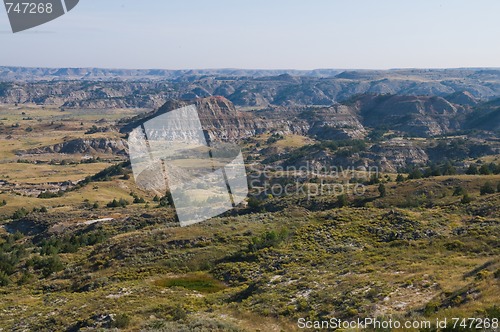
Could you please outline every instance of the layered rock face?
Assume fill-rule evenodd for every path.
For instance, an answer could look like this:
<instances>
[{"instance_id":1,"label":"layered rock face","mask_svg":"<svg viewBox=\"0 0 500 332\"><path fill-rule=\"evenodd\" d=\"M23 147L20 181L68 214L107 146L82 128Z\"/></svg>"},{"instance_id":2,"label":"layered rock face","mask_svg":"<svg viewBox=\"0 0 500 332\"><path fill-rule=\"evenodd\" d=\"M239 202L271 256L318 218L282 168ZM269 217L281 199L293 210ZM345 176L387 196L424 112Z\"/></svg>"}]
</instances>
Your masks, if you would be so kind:
<instances>
[{"instance_id":1,"label":"layered rock face","mask_svg":"<svg viewBox=\"0 0 500 332\"><path fill-rule=\"evenodd\" d=\"M363 139L367 133L367 128L384 128L404 133L410 136L425 137L440 135L464 129L474 107L467 104L466 94L456 95L464 104L454 104L442 97L382 95L364 95L353 98L344 104L336 104L322 107L278 106L268 107L259 111L246 112L237 110L231 101L220 96L197 99L191 102L170 100L156 111L136 118L122 128L122 132L127 132L144 122L166 112L193 104L197 107L202 125L212 140L224 141L247 138L265 132L273 132L283 134L295 134L313 137L322 140ZM492 113L488 118L495 118L497 113Z\"/></svg>"},{"instance_id":2,"label":"layered rock face","mask_svg":"<svg viewBox=\"0 0 500 332\"><path fill-rule=\"evenodd\" d=\"M33 149L25 151L18 151L18 155L29 154L43 154L50 153L73 154L90 154L102 153L122 155L126 155L128 150L126 142L122 139L114 140L116 139L98 138L92 138L88 139L76 139L66 142L50 146Z\"/></svg>"},{"instance_id":3,"label":"layered rock face","mask_svg":"<svg viewBox=\"0 0 500 332\"><path fill-rule=\"evenodd\" d=\"M364 128L350 107L342 105L336 105L324 108L316 108L309 110L303 108L298 110L272 108L259 112L248 112L238 111L230 101L222 96L198 99L192 102L180 101L169 101L158 110L135 118L127 124L122 127L121 132L128 132L148 121L173 110L191 105L195 105L198 111L200 121L210 140L215 141L232 141L251 137L266 132L274 132L284 134L290 134L309 135L324 139L334 139L363 138L366 132Z\"/></svg>"},{"instance_id":4,"label":"layered rock face","mask_svg":"<svg viewBox=\"0 0 500 332\"><path fill-rule=\"evenodd\" d=\"M385 171L396 172L400 169L415 165L425 165L430 159L427 153L421 148L407 141L400 141L394 140L380 145L374 145L369 152L365 154L365 157L373 161L381 170Z\"/></svg>"},{"instance_id":5,"label":"layered rock face","mask_svg":"<svg viewBox=\"0 0 500 332\"><path fill-rule=\"evenodd\" d=\"M198 99L192 102L173 100L168 101L156 111L135 117L121 128L121 133L127 133L149 121L153 121L162 115L175 110L192 105L196 107L199 119L203 129L211 141L226 141L240 139L255 135L263 130L264 124L257 118L253 118L250 114L238 111L231 102L222 97L210 97L208 98Z\"/></svg>"}]
</instances>

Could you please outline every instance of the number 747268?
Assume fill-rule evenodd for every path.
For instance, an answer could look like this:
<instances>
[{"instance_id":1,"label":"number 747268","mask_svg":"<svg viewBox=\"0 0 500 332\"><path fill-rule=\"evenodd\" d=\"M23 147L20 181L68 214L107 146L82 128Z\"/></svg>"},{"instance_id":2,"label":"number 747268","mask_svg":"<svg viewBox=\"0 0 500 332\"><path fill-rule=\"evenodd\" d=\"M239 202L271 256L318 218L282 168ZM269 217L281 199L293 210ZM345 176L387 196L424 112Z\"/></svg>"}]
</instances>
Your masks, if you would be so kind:
<instances>
[{"instance_id":1,"label":"number 747268","mask_svg":"<svg viewBox=\"0 0 500 332\"><path fill-rule=\"evenodd\" d=\"M53 6L51 2L45 3L31 3L27 2L25 3L5 3L7 7L7 13L9 14L13 12L19 14L23 13L24 14L51 14L53 10Z\"/></svg>"}]
</instances>

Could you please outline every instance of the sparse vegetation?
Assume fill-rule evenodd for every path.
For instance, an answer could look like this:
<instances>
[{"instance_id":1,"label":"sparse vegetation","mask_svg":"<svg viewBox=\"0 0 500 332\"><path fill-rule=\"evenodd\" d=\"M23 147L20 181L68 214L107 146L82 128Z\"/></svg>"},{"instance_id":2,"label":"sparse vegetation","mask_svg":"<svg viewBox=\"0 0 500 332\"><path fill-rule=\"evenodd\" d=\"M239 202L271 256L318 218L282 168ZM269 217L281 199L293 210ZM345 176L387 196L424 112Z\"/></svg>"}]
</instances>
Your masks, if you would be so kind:
<instances>
[{"instance_id":1,"label":"sparse vegetation","mask_svg":"<svg viewBox=\"0 0 500 332\"><path fill-rule=\"evenodd\" d=\"M499 234L500 178L495 134L487 131L421 136L396 126L355 129L355 124L323 125L326 119L333 123L337 106L270 106L266 110L247 109L249 117L264 115L271 128L273 119L289 112L313 125L310 133L288 135L289 128L270 130L244 140L241 144L249 175L266 168L266 179L259 178L246 202L218 217L189 227L178 227L171 193L152 193L136 187L125 155L103 149L80 150L86 153L57 155L54 145L88 135L84 140L105 137L103 144L126 138L117 128L130 122L117 119L139 115L143 110L98 111L93 109L34 107L24 113L0 108L0 136L9 142L0 146L3 159L0 201L3 226L0 236L0 330L92 330L237 331L274 330L295 331L297 318L326 319L334 315L345 320L376 316L434 320L445 317L498 317ZM314 188L323 189L329 185L360 186L365 190L361 196L349 191L313 195ZM280 195L264 191L264 180L283 186L292 185L290 193ZM289 172L278 168L308 165L318 166L317 172ZM336 166L351 166L354 171L336 176L322 175ZM373 103L390 101L393 95L372 98ZM221 203L217 196L202 200L213 205ZM376 175L366 169L372 164L380 169ZM367 96L360 96L351 101L360 105ZM346 139L354 131L357 137L368 136L364 139ZM165 86L157 82L156 93L161 94ZM203 183L195 189L204 191Z\"/></svg>"}]
</instances>

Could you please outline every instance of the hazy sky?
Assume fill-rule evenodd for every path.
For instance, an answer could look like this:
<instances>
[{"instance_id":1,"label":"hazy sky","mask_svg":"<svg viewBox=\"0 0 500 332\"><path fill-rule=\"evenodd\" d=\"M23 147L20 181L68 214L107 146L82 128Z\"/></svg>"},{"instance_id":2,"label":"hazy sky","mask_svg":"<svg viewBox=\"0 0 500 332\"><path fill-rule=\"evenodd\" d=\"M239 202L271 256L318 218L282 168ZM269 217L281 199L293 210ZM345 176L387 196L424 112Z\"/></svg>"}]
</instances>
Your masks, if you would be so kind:
<instances>
[{"instance_id":1,"label":"hazy sky","mask_svg":"<svg viewBox=\"0 0 500 332\"><path fill-rule=\"evenodd\" d=\"M66 15L45 25L22 33L12 34L4 8L0 8L0 65L59 67L156 68L172 69L189 68L251 68L272 69L358 68L447 67L500 67L500 0L494 0L281 0L80 0L80 4Z\"/></svg>"}]
</instances>

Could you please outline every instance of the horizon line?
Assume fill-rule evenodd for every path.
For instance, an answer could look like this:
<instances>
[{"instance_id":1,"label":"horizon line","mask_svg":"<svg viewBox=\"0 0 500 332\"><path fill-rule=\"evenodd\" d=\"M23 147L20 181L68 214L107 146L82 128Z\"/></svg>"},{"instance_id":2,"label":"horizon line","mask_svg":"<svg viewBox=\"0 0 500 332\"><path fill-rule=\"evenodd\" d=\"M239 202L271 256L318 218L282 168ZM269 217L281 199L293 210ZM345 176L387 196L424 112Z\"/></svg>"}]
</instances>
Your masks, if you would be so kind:
<instances>
[{"instance_id":1,"label":"horizon line","mask_svg":"<svg viewBox=\"0 0 500 332\"><path fill-rule=\"evenodd\" d=\"M471 67L405 67L383 68L336 68L332 67L328 68L301 69L289 68L270 68L266 69L260 68L229 67L199 68L183 68L179 69L157 68L152 67L148 68L131 68L121 67L77 66L64 66L60 67L44 66L32 66L10 65L0 65L0 68L15 68L38 69L90 69L113 70L127 70L134 71L151 70L174 71L204 71L231 70L254 71L299 71L308 72L329 70L346 71L385 71L408 70L476 70L481 69L500 70L500 67L477 66Z\"/></svg>"}]
</instances>

